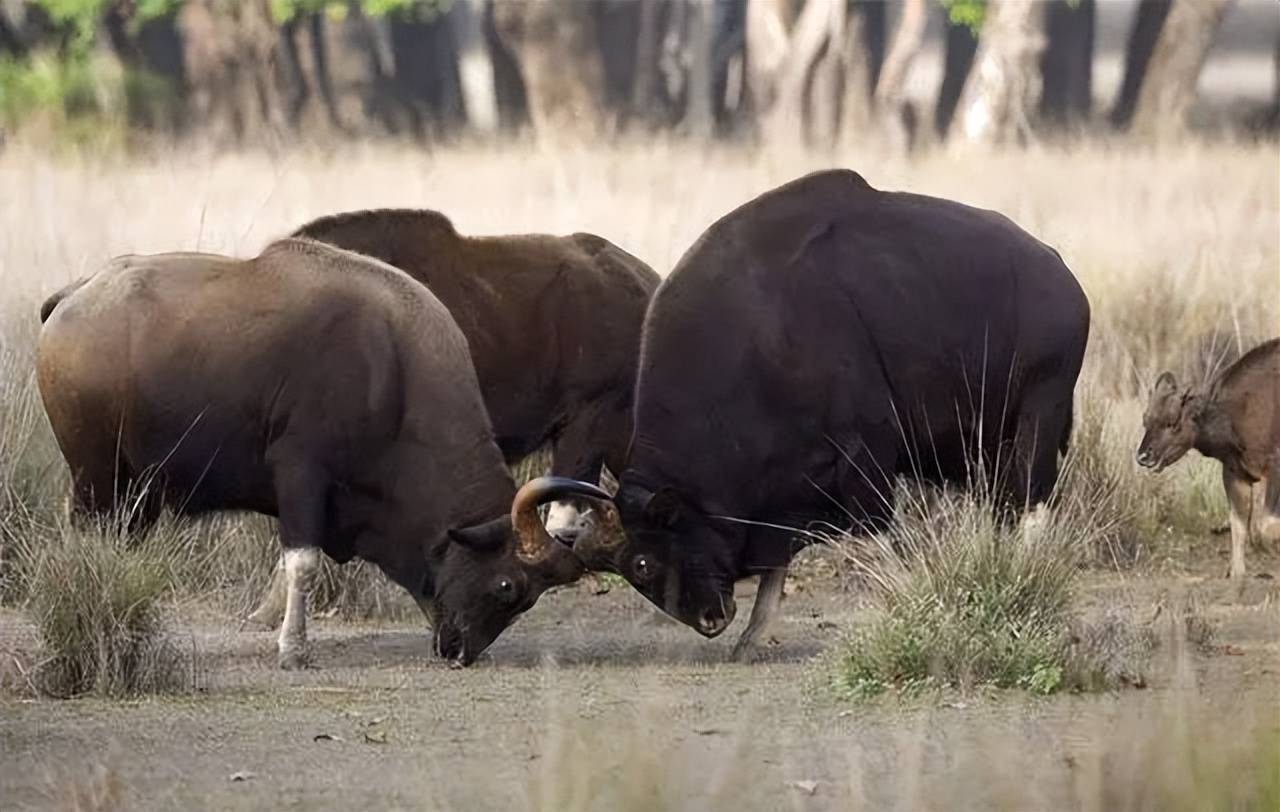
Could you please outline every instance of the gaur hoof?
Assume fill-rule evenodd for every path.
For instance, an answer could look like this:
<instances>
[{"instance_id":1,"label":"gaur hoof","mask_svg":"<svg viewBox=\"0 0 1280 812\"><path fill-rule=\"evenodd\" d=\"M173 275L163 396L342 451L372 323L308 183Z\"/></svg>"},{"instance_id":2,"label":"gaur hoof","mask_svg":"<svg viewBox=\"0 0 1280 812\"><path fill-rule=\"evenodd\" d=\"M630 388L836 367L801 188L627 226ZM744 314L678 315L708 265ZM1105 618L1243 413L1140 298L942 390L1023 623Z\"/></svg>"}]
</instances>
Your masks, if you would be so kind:
<instances>
[{"instance_id":1,"label":"gaur hoof","mask_svg":"<svg viewBox=\"0 0 1280 812\"><path fill-rule=\"evenodd\" d=\"M291 671L307 669L310 665L310 659L307 652L304 648L299 647L280 651L278 658L278 665L281 670Z\"/></svg>"}]
</instances>

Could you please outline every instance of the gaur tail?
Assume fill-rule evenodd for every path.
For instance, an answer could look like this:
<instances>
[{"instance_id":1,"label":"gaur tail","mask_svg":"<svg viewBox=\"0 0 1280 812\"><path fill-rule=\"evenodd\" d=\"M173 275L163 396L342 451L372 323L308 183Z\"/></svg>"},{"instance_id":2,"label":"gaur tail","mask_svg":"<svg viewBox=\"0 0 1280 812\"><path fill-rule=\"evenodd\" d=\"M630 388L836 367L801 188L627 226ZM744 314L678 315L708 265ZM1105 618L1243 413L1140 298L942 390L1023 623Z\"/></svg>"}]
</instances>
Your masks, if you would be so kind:
<instances>
[{"instance_id":1,"label":"gaur tail","mask_svg":"<svg viewBox=\"0 0 1280 812\"><path fill-rule=\"evenodd\" d=\"M1071 435L1073 430L1074 420L1074 411L1073 404L1068 404L1067 416L1059 442L1059 451L1065 457L1069 449Z\"/></svg>"},{"instance_id":2,"label":"gaur tail","mask_svg":"<svg viewBox=\"0 0 1280 812\"><path fill-rule=\"evenodd\" d=\"M45 323L61 301L62 301L81 287L88 281L88 276L75 281L61 289L52 295L41 305L40 312L40 317L41 323Z\"/></svg>"}]
</instances>

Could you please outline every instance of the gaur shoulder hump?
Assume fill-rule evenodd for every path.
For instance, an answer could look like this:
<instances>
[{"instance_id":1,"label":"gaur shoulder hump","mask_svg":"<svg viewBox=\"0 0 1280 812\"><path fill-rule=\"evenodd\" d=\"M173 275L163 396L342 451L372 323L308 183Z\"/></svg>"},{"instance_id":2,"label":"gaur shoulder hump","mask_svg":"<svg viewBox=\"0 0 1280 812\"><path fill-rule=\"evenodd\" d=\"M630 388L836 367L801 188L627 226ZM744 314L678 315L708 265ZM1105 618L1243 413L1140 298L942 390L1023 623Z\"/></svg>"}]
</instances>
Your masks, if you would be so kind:
<instances>
[{"instance_id":1,"label":"gaur shoulder hump","mask_svg":"<svg viewBox=\"0 0 1280 812\"><path fill-rule=\"evenodd\" d=\"M81 287L91 278L87 276L79 279L67 285L47 298L41 306L39 313L41 323L46 323L58 304Z\"/></svg>"},{"instance_id":2,"label":"gaur shoulder hump","mask_svg":"<svg viewBox=\"0 0 1280 812\"><path fill-rule=\"evenodd\" d=\"M447 216L435 210L382 208L352 211L319 217L297 228L290 236L315 238L319 239L340 229L357 227L400 227L409 226L432 230L457 236L456 230Z\"/></svg>"}]
</instances>

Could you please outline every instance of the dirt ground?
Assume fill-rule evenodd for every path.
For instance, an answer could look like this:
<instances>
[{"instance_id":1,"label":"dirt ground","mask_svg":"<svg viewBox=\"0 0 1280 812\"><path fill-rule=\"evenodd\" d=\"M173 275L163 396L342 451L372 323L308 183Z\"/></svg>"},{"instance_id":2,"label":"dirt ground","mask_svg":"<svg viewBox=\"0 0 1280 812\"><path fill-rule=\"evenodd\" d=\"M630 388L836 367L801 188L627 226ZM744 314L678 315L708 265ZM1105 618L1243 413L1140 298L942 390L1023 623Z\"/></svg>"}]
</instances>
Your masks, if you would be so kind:
<instances>
[{"instance_id":1,"label":"dirt ground","mask_svg":"<svg viewBox=\"0 0 1280 812\"><path fill-rule=\"evenodd\" d=\"M1150 667L1148 687L1098 695L1036 698L1010 693L856 707L842 704L826 686L832 647L857 619L859 597L818 566L784 602L785 613L766 661L745 667L724 662L740 621L723 638L709 642L661 617L624 585L598 595L593 581L548 594L469 670L452 670L429 658L427 635L414 624L375 627L322 619L312 624L316 667L301 673L276 671L272 633L234 630L234 620L193 612L183 635L199 654L201 690L189 696L128 702L32 700L0 695L0 809L67 807L75 792L130 809L888 809L1114 809L1115 785L1148 780L1169 719L1208 719L1195 735L1239 735L1259 724L1280 724L1280 580L1254 576L1240 592L1221 577L1222 559L1215 555L1188 571L1090 578L1086 604L1163 622L1189 601L1217 627L1211 650L1167 640ZM0 616L0 651L30 645L30 631L12 611ZM1254 555L1253 572L1280 577L1280 560ZM752 587L744 584L738 600L749 600Z\"/></svg>"}]
</instances>

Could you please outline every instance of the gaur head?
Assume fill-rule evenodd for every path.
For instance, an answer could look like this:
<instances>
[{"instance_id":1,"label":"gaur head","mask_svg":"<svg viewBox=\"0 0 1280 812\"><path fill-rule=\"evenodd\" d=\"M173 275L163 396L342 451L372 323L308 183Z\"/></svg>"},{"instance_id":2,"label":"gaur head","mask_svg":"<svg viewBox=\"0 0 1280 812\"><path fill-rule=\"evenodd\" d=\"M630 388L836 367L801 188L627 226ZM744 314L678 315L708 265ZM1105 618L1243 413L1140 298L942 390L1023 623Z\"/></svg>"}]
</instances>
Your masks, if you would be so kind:
<instances>
[{"instance_id":1,"label":"gaur head","mask_svg":"<svg viewBox=\"0 0 1280 812\"><path fill-rule=\"evenodd\" d=\"M1138 464L1158 472L1177 461L1191 449L1196 439L1196 423L1203 409L1204 397L1188 389L1180 388L1173 374L1166 371L1156 380L1143 419L1145 431L1136 455Z\"/></svg>"},{"instance_id":2,"label":"gaur head","mask_svg":"<svg viewBox=\"0 0 1280 812\"><path fill-rule=\"evenodd\" d=\"M544 477L530 481L517 492L509 514L471 527L451 529L448 533L450 543L439 566L429 576L423 590L436 617L434 646L438 655L467 666L521 614L532 607L544 590L573 582L581 576L585 568L570 548L553 540L545 530L537 511L541 504L570 495L584 495L607 501L610 495L594 485L555 477Z\"/></svg>"},{"instance_id":3,"label":"gaur head","mask_svg":"<svg viewBox=\"0 0 1280 812\"><path fill-rule=\"evenodd\" d=\"M613 504L597 508L595 519L574 545L574 551L589 569L615 571L659 608L707 637L715 637L727 628L737 612L733 592L737 574L736 561L746 536L741 526L724 520L673 487L662 487L654 490L624 475Z\"/></svg>"}]
</instances>

